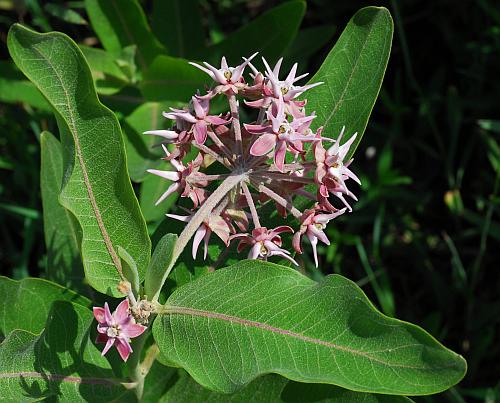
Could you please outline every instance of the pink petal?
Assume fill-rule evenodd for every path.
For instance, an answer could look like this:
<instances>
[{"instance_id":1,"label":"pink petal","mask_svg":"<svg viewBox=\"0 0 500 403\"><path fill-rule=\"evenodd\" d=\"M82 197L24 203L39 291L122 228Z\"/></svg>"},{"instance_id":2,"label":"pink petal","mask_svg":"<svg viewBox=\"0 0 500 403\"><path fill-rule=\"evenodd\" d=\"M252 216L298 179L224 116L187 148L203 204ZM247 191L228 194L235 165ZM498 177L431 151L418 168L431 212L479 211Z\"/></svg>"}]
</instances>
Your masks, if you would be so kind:
<instances>
[{"instance_id":1,"label":"pink petal","mask_svg":"<svg viewBox=\"0 0 500 403\"><path fill-rule=\"evenodd\" d=\"M194 96L192 98L192 102L193 106L196 116L198 119L202 119L205 118L206 114L206 113L199 100Z\"/></svg>"},{"instance_id":2,"label":"pink petal","mask_svg":"<svg viewBox=\"0 0 500 403\"><path fill-rule=\"evenodd\" d=\"M276 135L269 133L265 133L256 140L253 144L250 150L250 154L256 156L262 156L267 154L275 147L276 143Z\"/></svg>"},{"instance_id":3,"label":"pink petal","mask_svg":"<svg viewBox=\"0 0 500 403\"><path fill-rule=\"evenodd\" d=\"M176 219L183 222L188 222L191 220L192 216L182 216L174 214L167 213L166 216L170 218Z\"/></svg>"},{"instance_id":4,"label":"pink petal","mask_svg":"<svg viewBox=\"0 0 500 403\"><path fill-rule=\"evenodd\" d=\"M301 239L302 233L300 232L296 232L293 237L292 241L292 245L296 252L298 253L302 253L301 243Z\"/></svg>"},{"instance_id":5,"label":"pink petal","mask_svg":"<svg viewBox=\"0 0 500 403\"><path fill-rule=\"evenodd\" d=\"M142 334L147 328L148 327L139 324L133 323L129 323L122 328L122 331L123 335L129 338L133 338L138 336Z\"/></svg>"},{"instance_id":6,"label":"pink petal","mask_svg":"<svg viewBox=\"0 0 500 403\"><path fill-rule=\"evenodd\" d=\"M205 235L203 239L204 243L204 259L205 261L207 256L208 250L208 245L211 234L211 233L212 232L207 230Z\"/></svg>"},{"instance_id":7,"label":"pink petal","mask_svg":"<svg viewBox=\"0 0 500 403\"><path fill-rule=\"evenodd\" d=\"M108 334L98 333L97 337L95 342L98 343L106 343L108 341L109 337L106 335Z\"/></svg>"},{"instance_id":8,"label":"pink petal","mask_svg":"<svg viewBox=\"0 0 500 403\"><path fill-rule=\"evenodd\" d=\"M201 145L204 144L207 138L207 131L206 122L204 121L199 121L194 125L193 130L194 136L197 143Z\"/></svg>"},{"instance_id":9,"label":"pink petal","mask_svg":"<svg viewBox=\"0 0 500 403\"><path fill-rule=\"evenodd\" d=\"M293 229L289 226L286 226L282 225L284 226L279 226L270 231L270 236L273 237L278 234L285 232L289 232L293 233Z\"/></svg>"},{"instance_id":10,"label":"pink petal","mask_svg":"<svg viewBox=\"0 0 500 403\"><path fill-rule=\"evenodd\" d=\"M297 70L298 64L299 63L294 63L294 64L288 75L285 80L288 85L292 84L295 80L295 75Z\"/></svg>"},{"instance_id":11,"label":"pink petal","mask_svg":"<svg viewBox=\"0 0 500 403\"><path fill-rule=\"evenodd\" d=\"M261 245L260 243L256 243L251 249L249 252L248 257L248 259L257 259L260 254Z\"/></svg>"},{"instance_id":12,"label":"pink petal","mask_svg":"<svg viewBox=\"0 0 500 403\"><path fill-rule=\"evenodd\" d=\"M275 150L274 161L275 164L278 169L282 172L284 171L284 165L286 154L287 147L285 141L279 141L277 145L277 149Z\"/></svg>"},{"instance_id":13,"label":"pink petal","mask_svg":"<svg viewBox=\"0 0 500 403\"><path fill-rule=\"evenodd\" d=\"M128 341L125 340L120 338L115 339L117 340L116 347L122 359L122 360L126 362L131 352L133 351Z\"/></svg>"},{"instance_id":14,"label":"pink petal","mask_svg":"<svg viewBox=\"0 0 500 403\"><path fill-rule=\"evenodd\" d=\"M114 317L117 323L122 324L127 322L130 320L130 316L128 311L129 307L129 304L128 299L124 299L118 306L115 311L114 313Z\"/></svg>"},{"instance_id":15,"label":"pink petal","mask_svg":"<svg viewBox=\"0 0 500 403\"><path fill-rule=\"evenodd\" d=\"M181 178L179 172L173 171L167 171L152 169L148 169L147 172L161 177L168 180L173 181L177 181Z\"/></svg>"},{"instance_id":16,"label":"pink petal","mask_svg":"<svg viewBox=\"0 0 500 403\"><path fill-rule=\"evenodd\" d=\"M101 324L106 324L105 313L105 312L104 308L100 307L93 307L93 313L96 320Z\"/></svg>"},{"instance_id":17,"label":"pink petal","mask_svg":"<svg viewBox=\"0 0 500 403\"><path fill-rule=\"evenodd\" d=\"M227 81L224 76L219 69L218 69L206 62L203 62L203 63L213 74L215 78L214 80L217 81L222 84L226 84L228 82Z\"/></svg>"},{"instance_id":18,"label":"pink petal","mask_svg":"<svg viewBox=\"0 0 500 403\"><path fill-rule=\"evenodd\" d=\"M163 201L169 196L175 192L180 188L180 184L177 182L173 182L168 188L160 197L155 203L155 206L159 205L162 201Z\"/></svg>"},{"instance_id":19,"label":"pink petal","mask_svg":"<svg viewBox=\"0 0 500 403\"><path fill-rule=\"evenodd\" d=\"M194 260L195 258L196 260L197 250L207 231L207 230L204 224L202 224L197 230L195 234L193 239L192 250L192 256Z\"/></svg>"},{"instance_id":20,"label":"pink petal","mask_svg":"<svg viewBox=\"0 0 500 403\"><path fill-rule=\"evenodd\" d=\"M216 80L216 78L214 73L208 69L198 64L193 62L189 62L189 64L195 67L196 67L201 70L208 74L215 82Z\"/></svg>"},{"instance_id":21,"label":"pink petal","mask_svg":"<svg viewBox=\"0 0 500 403\"><path fill-rule=\"evenodd\" d=\"M230 121L231 120L226 120L218 116L212 115L208 116L206 116L205 121L211 124L216 125L224 125L229 123Z\"/></svg>"},{"instance_id":22,"label":"pink petal","mask_svg":"<svg viewBox=\"0 0 500 403\"><path fill-rule=\"evenodd\" d=\"M316 267L318 267L318 262L317 249L317 245L318 241L316 237L308 235L308 237L312 246L314 259Z\"/></svg>"},{"instance_id":23,"label":"pink petal","mask_svg":"<svg viewBox=\"0 0 500 403\"><path fill-rule=\"evenodd\" d=\"M108 339L104 348L101 354L103 357L106 354L113 345L114 344L116 339L114 338L108 338Z\"/></svg>"},{"instance_id":24,"label":"pink petal","mask_svg":"<svg viewBox=\"0 0 500 403\"><path fill-rule=\"evenodd\" d=\"M321 230L320 230L313 225L309 225L311 226L308 226L308 236L311 236L311 234L320 240L327 245L330 245L330 242L325 233Z\"/></svg>"},{"instance_id":25,"label":"pink petal","mask_svg":"<svg viewBox=\"0 0 500 403\"><path fill-rule=\"evenodd\" d=\"M147 131L143 132L143 134L150 135L154 135L162 137L168 140L172 140L177 139L179 135L177 132L170 130L149 130L151 131Z\"/></svg>"},{"instance_id":26,"label":"pink petal","mask_svg":"<svg viewBox=\"0 0 500 403\"><path fill-rule=\"evenodd\" d=\"M255 134L260 134L265 132L270 129L270 127L266 125L258 125L248 124L244 124L244 128L250 133Z\"/></svg>"}]
</instances>

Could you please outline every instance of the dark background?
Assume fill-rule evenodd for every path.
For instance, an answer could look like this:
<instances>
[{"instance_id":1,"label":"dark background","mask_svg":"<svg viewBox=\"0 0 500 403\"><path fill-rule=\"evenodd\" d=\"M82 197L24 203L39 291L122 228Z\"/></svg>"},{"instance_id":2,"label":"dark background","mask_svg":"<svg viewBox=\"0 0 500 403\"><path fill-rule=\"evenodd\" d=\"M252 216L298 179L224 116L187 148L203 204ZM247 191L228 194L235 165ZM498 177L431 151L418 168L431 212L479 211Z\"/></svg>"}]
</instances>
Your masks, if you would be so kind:
<instances>
[{"instance_id":1,"label":"dark background","mask_svg":"<svg viewBox=\"0 0 500 403\"><path fill-rule=\"evenodd\" d=\"M498 2L486 0L456 1L443 0L427 1L408 0L381 2L310 0L302 28L334 24L338 29L326 46L307 60L299 60L312 74L317 69L347 22L358 9L367 5L383 5L390 9L395 22L393 49L382 89L353 166L364 184L354 192L360 197L353 214L338 221L328 229L333 247L320 250L323 273L340 273L357 282L383 312L420 325L453 350L465 356L469 366L467 376L460 385L441 395L415 400L463 402L500 400L499 328L500 316L500 223L499 214L500 146L499 85L500 59L500 7ZM51 117L21 105L0 104L0 274L16 278L43 273L45 261L39 182L40 155L37 134L52 124ZM91 28L69 24L44 13L44 1L26 1L27 8L16 8L14 1L0 2L0 58L7 61L6 38L8 28L13 22L22 21L39 30L61 30L77 41L93 41ZM206 37L217 38L236 29L281 1L204 1L200 2L205 14ZM80 2L70 2L76 11L86 18ZM145 11L151 10L151 1L142 1Z\"/></svg>"}]
</instances>

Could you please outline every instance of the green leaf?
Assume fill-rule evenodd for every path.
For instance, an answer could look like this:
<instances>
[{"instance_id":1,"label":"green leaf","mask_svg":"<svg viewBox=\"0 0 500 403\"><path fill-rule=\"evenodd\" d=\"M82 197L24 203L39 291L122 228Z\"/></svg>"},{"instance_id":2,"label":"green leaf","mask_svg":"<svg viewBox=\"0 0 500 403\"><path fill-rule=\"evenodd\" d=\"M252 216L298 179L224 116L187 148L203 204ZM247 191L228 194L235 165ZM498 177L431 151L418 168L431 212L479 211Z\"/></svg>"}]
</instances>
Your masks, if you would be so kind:
<instances>
[{"instance_id":1,"label":"green leaf","mask_svg":"<svg viewBox=\"0 0 500 403\"><path fill-rule=\"evenodd\" d=\"M154 0L153 4L152 19L152 27L153 31L172 56L188 58L197 58L205 47L205 36L200 7L199 0ZM164 22L168 20L168 24Z\"/></svg>"},{"instance_id":2,"label":"green leaf","mask_svg":"<svg viewBox=\"0 0 500 403\"><path fill-rule=\"evenodd\" d=\"M165 215L171 208L177 200L179 195L175 193L170 196L157 206L154 204L166 190L168 185L164 179L156 175L148 174L141 184L139 199L142 212L147 222L157 222L163 219Z\"/></svg>"},{"instance_id":3,"label":"green leaf","mask_svg":"<svg viewBox=\"0 0 500 403\"><path fill-rule=\"evenodd\" d=\"M40 137L41 155L41 167L40 182L42 199L45 242L47 250L47 267L46 272L47 278L69 288L82 291L84 274L82 262L79 249L82 237L82 231L74 216L60 204L58 199L63 177L63 160L61 146L58 140L48 132L42 132Z\"/></svg>"},{"instance_id":4,"label":"green leaf","mask_svg":"<svg viewBox=\"0 0 500 403\"><path fill-rule=\"evenodd\" d=\"M291 46L289 46L284 57L283 65L290 65L301 60L305 60L322 48L331 40L336 30L336 26L332 25L324 25L320 26L315 26L303 29L298 32Z\"/></svg>"},{"instance_id":5,"label":"green leaf","mask_svg":"<svg viewBox=\"0 0 500 403\"><path fill-rule=\"evenodd\" d=\"M137 296L139 295L140 280L136 262L134 260L127 251L120 246L118 246L117 250L121 260L122 264L123 273L126 279L130 282L134 295Z\"/></svg>"},{"instance_id":6,"label":"green leaf","mask_svg":"<svg viewBox=\"0 0 500 403\"><path fill-rule=\"evenodd\" d=\"M116 56L101 49L88 47L83 45L79 45L80 49L84 55L90 67L96 88L98 93L108 95L117 93L127 84L128 80L127 76L122 71L116 62Z\"/></svg>"},{"instance_id":7,"label":"green leaf","mask_svg":"<svg viewBox=\"0 0 500 403\"><path fill-rule=\"evenodd\" d=\"M136 0L85 0L85 4L86 10L93 28L105 49L118 57L122 49L130 45L137 45L137 61L141 69L145 69L153 60L156 56L164 52L163 47L152 33L143 10L140 5Z\"/></svg>"},{"instance_id":8,"label":"green leaf","mask_svg":"<svg viewBox=\"0 0 500 403\"><path fill-rule=\"evenodd\" d=\"M142 93L145 99L149 101L177 101L188 102L193 94L195 94L197 89L202 89L211 82L208 75L196 68L188 64L188 60L184 59L161 55L157 57L151 65L145 72L140 87Z\"/></svg>"},{"instance_id":9,"label":"green leaf","mask_svg":"<svg viewBox=\"0 0 500 403\"><path fill-rule=\"evenodd\" d=\"M393 32L393 24L391 16L388 10L382 7L367 7L358 11L352 18L316 74L310 79L310 83L321 82L325 83L306 92L305 96L308 101L307 107L308 111L316 111L317 117L313 122L313 126L324 126L323 136L337 138L343 126L347 127L344 141L357 131L357 137L348 154L347 159L351 157L362 138L366 126L380 89L390 54Z\"/></svg>"},{"instance_id":10,"label":"green leaf","mask_svg":"<svg viewBox=\"0 0 500 403\"><path fill-rule=\"evenodd\" d=\"M292 269L260 261L244 261L235 265L204 276L176 290L167 301L163 313L154 321L153 334L162 354L169 360L185 368L198 383L212 390L224 393L231 393L261 374L277 373L295 381L314 383L327 383L362 392L404 395L420 395L440 392L454 385L464 376L466 364L463 358L444 347L425 331L414 325L387 317L377 311L359 288L353 282L337 275L328 276L319 284Z\"/></svg>"},{"instance_id":11,"label":"green leaf","mask_svg":"<svg viewBox=\"0 0 500 403\"><path fill-rule=\"evenodd\" d=\"M50 106L38 89L30 82L24 79L21 73L15 68L14 64L6 62L0 61L0 101L8 103L24 103L44 111L51 111Z\"/></svg>"},{"instance_id":12,"label":"green leaf","mask_svg":"<svg viewBox=\"0 0 500 403\"><path fill-rule=\"evenodd\" d=\"M355 392L329 385L299 383L290 381L278 375L268 375L257 378L240 391L230 395L217 393L204 388L193 380L185 371L180 370L175 383L163 396L160 403L171 403L238 403L257 402L290 403L294 402L301 403L313 402L334 403L405 403L412 401L407 398L399 396L379 395Z\"/></svg>"},{"instance_id":13,"label":"green leaf","mask_svg":"<svg viewBox=\"0 0 500 403\"><path fill-rule=\"evenodd\" d=\"M70 301L81 306L90 307L90 301L86 298L70 290L59 285L46 280L34 278L27 278L20 281L13 280L6 277L0 276L0 293L3 307L0 311L0 333L6 335L15 329L20 329L34 333L39 333L43 328L53 302L58 301Z\"/></svg>"},{"instance_id":14,"label":"green leaf","mask_svg":"<svg viewBox=\"0 0 500 403\"><path fill-rule=\"evenodd\" d=\"M306 9L306 3L303 1L292 0L273 8L230 35L223 41L206 49L204 57L215 63L220 64L220 58L224 55L233 66L242 63L242 56L247 57L258 51L260 56L264 56L270 63L274 63L285 51L295 38Z\"/></svg>"},{"instance_id":15,"label":"green leaf","mask_svg":"<svg viewBox=\"0 0 500 403\"><path fill-rule=\"evenodd\" d=\"M125 390L114 376L111 367L106 358L101 356L101 352L89 341L89 334L94 322L92 312L87 308L68 302L59 301L53 305L43 332L38 336L23 330L16 330L9 334L0 347L0 395L3 401L11 399L16 402L38 400L49 397L66 402L107 402L124 394Z\"/></svg>"},{"instance_id":16,"label":"green leaf","mask_svg":"<svg viewBox=\"0 0 500 403\"><path fill-rule=\"evenodd\" d=\"M60 203L75 215L83 231L81 250L86 276L91 286L101 292L119 296L116 286L120 278L118 274L121 264L115 249L120 246L127 250L137 263L141 279L150 257L150 242L144 222L127 173L124 147L119 125L114 114L100 103L96 95L89 69L82 54L74 42L62 33L39 34L17 24L11 28L8 38L8 46L13 59L24 73L42 92L54 108L61 133L65 171Z\"/></svg>"},{"instance_id":17,"label":"green leaf","mask_svg":"<svg viewBox=\"0 0 500 403\"><path fill-rule=\"evenodd\" d=\"M156 246L146 273L145 284L145 294L150 298L157 299L162 285L164 284L166 271L171 261L175 244L178 238L176 234L165 234L160 240Z\"/></svg>"}]
</instances>

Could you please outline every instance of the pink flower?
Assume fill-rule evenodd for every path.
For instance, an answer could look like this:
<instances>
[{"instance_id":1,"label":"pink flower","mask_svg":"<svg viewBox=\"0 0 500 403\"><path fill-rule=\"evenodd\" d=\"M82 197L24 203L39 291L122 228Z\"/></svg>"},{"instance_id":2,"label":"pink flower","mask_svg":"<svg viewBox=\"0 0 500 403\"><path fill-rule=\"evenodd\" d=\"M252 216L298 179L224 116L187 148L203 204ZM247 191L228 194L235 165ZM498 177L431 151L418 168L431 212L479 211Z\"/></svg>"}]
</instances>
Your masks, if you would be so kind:
<instances>
[{"instance_id":1,"label":"pink flower","mask_svg":"<svg viewBox=\"0 0 500 403\"><path fill-rule=\"evenodd\" d=\"M202 63L207 67L205 67L193 62L188 63L205 72L216 82L220 84L220 85L216 87L216 93L237 94L239 90L243 89L245 85L243 78L244 69L257 54L256 52L237 67L229 67L225 57L222 57L220 70L206 62Z\"/></svg>"},{"instance_id":2,"label":"pink flower","mask_svg":"<svg viewBox=\"0 0 500 403\"><path fill-rule=\"evenodd\" d=\"M163 201L169 196L175 192L181 193L181 197L188 197L192 200L195 207L196 207L204 201L206 194L205 190L200 188L207 186L208 182L204 178L204 174L198 172L199 169L204 159L200 153L194 161L188 163L187 168L180 162L175 159L170 159L170 162L177 171L167 171L152 169L148 169L147 172L151 173L173 182L154 204L157 205ZM170 153L163 144L162 146L169 160Z\"/></svg>"},{"instance_id":3,"label":"pink flower","mask_svg":"<svg viewBox=\"0 0 500 403\"><path fill-rule=\"evenodd\" d=\"M318 239L327 245L330 245L330 242L323 230L324 230L329 222L335 218L343 214L346 210L346 208L342 209L330 214L318 214L316 209L311 209L304 212L300 220L301 224L300 230L294 234L293 241L293 247L298 253L302 253L301 244L301 239L304 234L308 237L313 249L313 253L316 267L318 267L317 247Z\"/></svg>"},{"instance_id":4,"label":"pink flower","mask_svg":"<svg viewBox=\"0 0 500 403\"><path fill-rule=\"evenodd\" d=\"M127 298L120 303L115 311L111 314L108 304L105 303L104 308L98 307L93 307L93 313L95 318L98 322L97 330L98 334L96 341L98 343L106 343L101 355L105 355L112 346L115 345L122 359L126 362L132 350L129 339L140 336L146 329L145 325L135 324L135 320L129 311L129 303Z\"/></svg>"},{"instance_id":5,"label":"pink flower","mask_svg":"<svg viewBox=\"0 0 500 403\"><path fill-rule=\"evenodd\" d=\"M229 223L219 216L214 216L212 215L200 225L194 235L192 249L192 255L193 259L196 259L197 251L203 239L204 242L204 258L205 260L208 252L208 245L210 237L213 231L226 245L229 243L230 229ZM166 216L184 222L189 222L193 217L193 215L187 216L182 216L174 214L166 214Z\"/></svg>"},{"instance_id":6,"label":"pink flower","mask_svg":"<svg viewBox=\"0 0 500 403\"><path fill-rule=\"evenodd\" d=\"M178 121L180 120L192 124L191 130L197 143L200 144L204 144L207 138L207 125L221 125L228 124L231 120L226 120L218 116L212 115L208 115L209 109L209 97L201 97L193 96L191 100L192 106L192 111L181 110L181 109L170 108L172 112L163 114L166 118ZM170 135L165 133L165 136Z\"/></svg>"},{"instance_id":7,"label":"pink flower","mask_svg":"<svg viewBox=\"0 0 500 403\"><path fill-rule=\"evenodd\" d=\"M293 232L292 228L288 226L280 226L270 230L264 227L256 228L252 231L252 235L244 234L238 234L231 237L231 239L242 238L239 243L237 249L240 253L247 245L252 246L248 256L249 259L257 259L257 258L266 260L272 256L280 256L290 261L298 266L297 262L290 256L290 252L281 248L282 242L279 234L285 232Z\"/></svg>"},{"instance_id":8,"label":"pink flower","mask_svg":"<svg viewBox=\"0 0 500 403\"><path fill-rule=\"evenodd\" d=\"M291 123L287 120L284 108L283 98L280 96L275 108L271 107L267 112L268 123L264 125L255 125L245 124L244 127L250 133L260 135L250 149L250 154L254 156L261 156L269 154L274 149L274 161L277 168L283 172L287 148L289 147L298 153L302 152L301 142L308 142L319 141L320 139L313 136L307 136L300 134L297 130L304 127L304 125L314 119L315 115L299 118L294 118Z\"/></svg>"}]
</instances>

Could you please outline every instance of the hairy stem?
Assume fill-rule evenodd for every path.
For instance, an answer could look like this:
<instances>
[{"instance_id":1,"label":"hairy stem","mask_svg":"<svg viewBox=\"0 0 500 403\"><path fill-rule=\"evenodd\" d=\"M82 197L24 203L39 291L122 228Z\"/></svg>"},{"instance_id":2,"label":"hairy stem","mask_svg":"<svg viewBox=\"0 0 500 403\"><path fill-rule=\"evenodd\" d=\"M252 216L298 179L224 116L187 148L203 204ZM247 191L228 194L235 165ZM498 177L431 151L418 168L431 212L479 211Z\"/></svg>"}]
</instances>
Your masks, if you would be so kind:
<instances>
[{"instance_id":1,"label":"hairy stem","mask_svg":"<svg viewBox=\"0 0 500 403\"><path fill-rule=\"evenodd\" d=\"M191 144L197 148L201 151L209 155L215 159L217 161L228 168L231 168L230 161L225 159L215 152L215 151L204 145L198 144L194 141Z\"/></svg>"},{"instance_id":2,"label":"hairy stem","mask_svg":"<svg viewBox=\"0 0 500 403\"><path fill-rule=\"evenodd\" d=\"M294 217L299 218L302 216L302 213L296 208L288 201L284 198L272 190L268 188L262 184L257 184L259 192L266 194L269 197L275 201L282 206L288 209Z\"/></svg>"},{"instance_id":3,"label":"hairy stem","mask_svg":"<svg viewBox=\"0 0 500 403\"><path fill-rule=\"evenodd\" d=\"M261 226L254 202L252 196L248 187L246 183L243 182L241 185L246 198L247 203L250 209L255 228L260 228Z\"/></svg>"},{"instance_id":4,"label":"hairy stem","mask_svg":"<svg viewBox=\"0 0 500 403\"><path fill-rule=\"evenodd\" d=\"M232 122L233 130L235 135L236 145L237 150L236 151L237 155L242 156L243 154L242 136L241 131L241 127L239 117L239 110L237 101L235 95L228 95L228 99L232 118Z\"/></svg>"},{"instance_id":5,"label":"hairy stem","mask_svg":"<svg viewBox=\"0 0 500 403\"><path fill-rule=\"evenodd\" d=\"M127 365L129 369L130 377L135 384L134 390L138 400L140 401L142 397L144 390L144 384L145 374L142 373L140 366L140 361L142 350L149 334L148 330L141 335L135 339L133 344L134 352L131 354Z\"/></svg>"},{"instance_id":6,"label":"hairy stem","mask_svg":"<svg viewBox=\"0 0 500 403\"><path fill-rule=\"evenodd\" d=\"M171 260L162 278L160 287L152 299L153 302L157 302L160 294L160 291L179 257L198 228L210 215L215 207L218 205L231 189L247 178L247 173L239 173L227 177L219 186L208 198L201 206L191 220L189 221L180 235L174 247Z\"/></svg>"},{"instance_id":7,"label":"hairy stem","mask_svg":"<svg viewBox=\"0 0 500 403\"><path fill-rule=\"evenodd\" d=\"M234 161L235 159L226 145L222 143L222 142L214 132L210 131L208 131L208 135L210 138L217 146L226 156L230 161Z\"/></svg>"}]
</instances>

